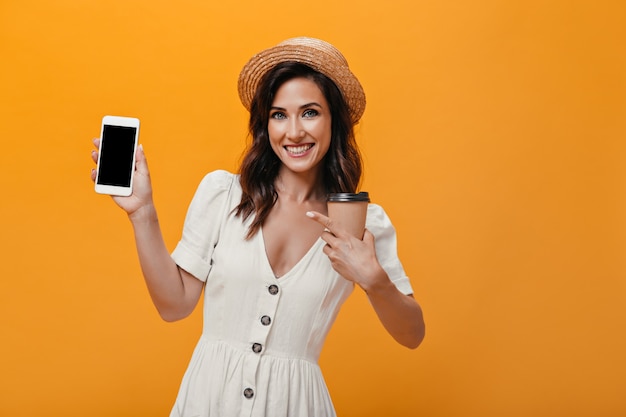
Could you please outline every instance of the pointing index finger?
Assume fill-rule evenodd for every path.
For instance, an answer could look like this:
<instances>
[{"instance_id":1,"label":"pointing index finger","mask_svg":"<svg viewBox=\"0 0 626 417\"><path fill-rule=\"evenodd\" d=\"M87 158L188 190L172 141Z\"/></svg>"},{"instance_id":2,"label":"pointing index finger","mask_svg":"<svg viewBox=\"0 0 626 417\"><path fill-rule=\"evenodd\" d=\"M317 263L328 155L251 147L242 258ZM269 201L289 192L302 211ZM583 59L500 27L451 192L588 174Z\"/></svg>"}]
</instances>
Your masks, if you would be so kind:
<instances>
[{"instance_id":1,"label":"pointing index finger","mask_svg":"<svg viewBox=\"0 0 626 417\"><path fill-rule=\"evenodd\" d=\"M330 218L318 212L314 211L310 211L306 212L307 216L316 221L327 228L330 232L333 221Z\"/></svg>"}]
</instances>

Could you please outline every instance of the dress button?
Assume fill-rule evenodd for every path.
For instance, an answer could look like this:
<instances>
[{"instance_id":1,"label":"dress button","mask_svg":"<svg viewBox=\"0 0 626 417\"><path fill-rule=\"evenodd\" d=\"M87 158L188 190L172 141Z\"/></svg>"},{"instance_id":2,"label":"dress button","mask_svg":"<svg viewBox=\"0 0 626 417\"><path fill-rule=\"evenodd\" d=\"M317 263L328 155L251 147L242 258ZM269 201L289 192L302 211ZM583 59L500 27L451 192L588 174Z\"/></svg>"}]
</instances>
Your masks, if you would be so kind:
<instances>
[{"instance_id":1,"label":"dress button","mask_svg":"<svg viewBox=\"0 0 626 417\"><path fill-rule=\"evenodd\" d=\"M259 343L255 343L252 345L252 349L254 353L259 353L261 352L263 348L261 344Z\"/></svg>"},{"instance_id":2,"label":"dress button","mask_svg":"<svg viewBox=\"0 0 626 417\"><path fill-rule=\"evenodd\" d=\"M245 388L243 392L244 397L248 399L252 398L254 396L254 392L252 388Z\"/></svg>"},{"instance_id":3,"label":"dress button","mask_svg":"<svg viewBox=\"0 0 626 417\"><path fill-rule=\"evenodd\" d=\"M276 285L273 284L268 287L268 292L272 295L276 295L279 291L279 289L277 285Z\"/></svg>"},{"instance_id":4,"label":"dress button","mask_svg":"<svg viewBox=\"0 0 626 417\"><path fill-rule=\"evenodd\" d=\"M264 326L268 326L271 322L271 318L269 316L265 315L263 316L262 316L260 321Z\"/></svg>"}]
</instances>

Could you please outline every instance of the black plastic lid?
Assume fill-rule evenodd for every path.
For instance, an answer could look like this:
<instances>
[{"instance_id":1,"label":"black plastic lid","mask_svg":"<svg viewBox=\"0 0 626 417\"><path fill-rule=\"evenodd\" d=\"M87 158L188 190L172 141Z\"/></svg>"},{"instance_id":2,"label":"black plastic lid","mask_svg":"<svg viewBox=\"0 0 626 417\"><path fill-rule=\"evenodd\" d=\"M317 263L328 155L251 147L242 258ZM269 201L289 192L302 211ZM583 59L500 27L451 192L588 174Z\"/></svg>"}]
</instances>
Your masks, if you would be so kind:
<instances>
[{"instance_id":1,"label":"black plastic lid","mask_svg":"<svg viewBox=\"0 0 626 417\"><path fill-rule=\"evenodd\" d=\"M329 194L327 198L327 202L370 202L370 200L368 192L361 192L357 193L337 193Z\"/></svg>"}]
</instances>

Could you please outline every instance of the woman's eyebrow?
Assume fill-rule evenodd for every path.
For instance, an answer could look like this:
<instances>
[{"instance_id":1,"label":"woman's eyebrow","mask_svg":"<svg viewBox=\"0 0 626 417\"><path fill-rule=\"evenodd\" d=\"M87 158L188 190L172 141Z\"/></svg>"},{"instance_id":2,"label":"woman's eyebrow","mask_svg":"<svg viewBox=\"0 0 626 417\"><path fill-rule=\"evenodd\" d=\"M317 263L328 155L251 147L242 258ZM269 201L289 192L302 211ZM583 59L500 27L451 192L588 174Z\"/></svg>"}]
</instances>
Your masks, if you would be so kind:
<instances>
[{"instance_id":1,"label":"woman's eyebrow","mask_svg":"<svg viewBox=\"0 0 626 417\"><path fill-rule=\"evenodd\" d=\"M300 106L299 109L301 109L314 106L322 108L321 104L320 104L316 102L311 102ZM278 106L271 106L270 108L271 110L275 110L286 111L286 109Z\"/></svg>"}]
</instances>

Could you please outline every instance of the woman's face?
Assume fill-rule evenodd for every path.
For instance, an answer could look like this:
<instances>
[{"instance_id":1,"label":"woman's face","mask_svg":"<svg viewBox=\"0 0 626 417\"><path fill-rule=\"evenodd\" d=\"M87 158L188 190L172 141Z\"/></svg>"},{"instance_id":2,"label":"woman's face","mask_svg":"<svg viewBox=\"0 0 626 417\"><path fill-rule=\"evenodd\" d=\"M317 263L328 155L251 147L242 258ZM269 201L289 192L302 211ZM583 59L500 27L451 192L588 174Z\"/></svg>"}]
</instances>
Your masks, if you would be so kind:
<instances>
[{"instance_id":1,"label":"woman's face","mask_svg":"<svg viewBox=\"0 0 626 417\"><path fill-rule=\"evenodd\" d=\"M268 125L268 131L271 146L285 168L297 173L317 173L321 162L329 149L331 140L331 113L327 102L322 92L316 83L306 78L294 78L281 85L277 91L270 110Z\"/></svg>"}]
</instances>

